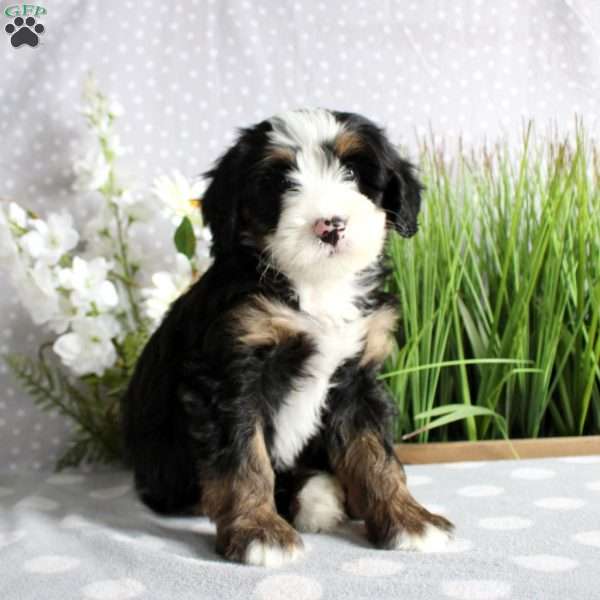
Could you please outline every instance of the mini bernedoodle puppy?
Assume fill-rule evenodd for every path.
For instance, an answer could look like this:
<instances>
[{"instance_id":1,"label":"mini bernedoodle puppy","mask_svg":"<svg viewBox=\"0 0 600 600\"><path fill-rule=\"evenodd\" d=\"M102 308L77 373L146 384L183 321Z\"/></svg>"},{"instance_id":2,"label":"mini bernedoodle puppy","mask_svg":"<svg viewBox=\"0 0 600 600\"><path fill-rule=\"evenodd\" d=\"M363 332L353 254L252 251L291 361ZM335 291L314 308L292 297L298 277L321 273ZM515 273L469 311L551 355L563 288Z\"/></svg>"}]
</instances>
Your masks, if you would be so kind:
<instances>
[{"instance_id":1,"label":"mini bernedoodle puppy","mask_svg":"<svg viewBox=\"0 0 600 600\"><path fill-rule=\"evenodd\" d=\"M408 492L404 471L394 452L391 428L394 405L377 377L379 367L390 350L397 312L393 298L382 291L385 275L384 244L388 230L395 229L405 238L416 234L421 188L411 164L401 158L378 126L356 114L314 109L287 112L241 131L237 140L208 174L211 182L202 201L203 215L212 232L214 262L207 272L174 304L143 350L123 404L124 437L135 475L136 488L143 502L162 515L186 512L206 515L217 525L216 550L229 559L255 565L277 566L296 559L304 547L299 532L329 531L347 518L363 519L370 542L386 549L435 550L447 541L453 528L450 521L423 508Z\"/></svg>"}]
</instances>

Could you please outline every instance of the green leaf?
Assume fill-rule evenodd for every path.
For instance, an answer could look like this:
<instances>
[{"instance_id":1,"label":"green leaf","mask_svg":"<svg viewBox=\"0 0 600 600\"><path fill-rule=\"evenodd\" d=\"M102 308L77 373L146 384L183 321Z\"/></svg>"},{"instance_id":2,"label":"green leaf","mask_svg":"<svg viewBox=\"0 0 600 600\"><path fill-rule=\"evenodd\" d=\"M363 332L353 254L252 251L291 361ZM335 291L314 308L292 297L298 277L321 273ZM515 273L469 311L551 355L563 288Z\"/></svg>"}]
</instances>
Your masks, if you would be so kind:
<instances>
[{"instance_id":1,"label":"green leaf","mask_svg":"<svg viewBox=\"0 0 600 600\"><path fill-rule=\"evenodd\" d=\"M192 224L189 218L186 215L182 220L175 232L174 239L175 246L178 251L183 254L189 259L190 259L194 256L196 247L196 240Z\"/></svg>"},{"instance_id":2,"label":"green leaf","mask_svg":"<svg viewBox=\"0 0 600 600\"><path fill-rule=\"evenodd\" d=\"M143 329L135 330L128 332L123 341L122 348L122 352L126 370L129 374L133 370L138 358L146 344L149 336L148 332L145 328Z\"/></svg>"},{"instance_id":3,"label":"green leaf","mask_svg":"<svg viewBox=\"0 0 600 600\"><path fill-rule=\"evenodd\" d=\"M414 418L419 420L448 414L459 414L467 416L478 416L482 415L493 416L499 416L493 410L483 407L472 406L461 404L450 404L441 406L416 414Z\"/></svg>"},{"instance_id":4,"label":"green leaf","mask_svg":"<svg viewBox=\"0 0 600 600\"><path fill-rule=\"evenodd\" d=\"M503 417L492 410L484 407L459 404L451 404L427 410L415 415L415 420L421 420L432 417L438 417L417 430L403 436L403 440L409 439L423 432L446 425L453 422L477 416L487 416L492 417L497 420L499 429L505 439L508 439L506 423Z\"/></svg>"},{"instance_id":5,"label":"green leaf","mask_svg":"<svg viewBox=\"0 0 600 600\"><path fill-rule=\"evenodd\" d=\"M509 364L530 364L531 361L513 359L493 358L491 359L485 358L479 359L463 359L447 361L441 361L436 363L426 364L385 373L379 376L379 379L383 379L412 373L445 367L468 365L486 365Z\"/></svg>"}]
</instances>

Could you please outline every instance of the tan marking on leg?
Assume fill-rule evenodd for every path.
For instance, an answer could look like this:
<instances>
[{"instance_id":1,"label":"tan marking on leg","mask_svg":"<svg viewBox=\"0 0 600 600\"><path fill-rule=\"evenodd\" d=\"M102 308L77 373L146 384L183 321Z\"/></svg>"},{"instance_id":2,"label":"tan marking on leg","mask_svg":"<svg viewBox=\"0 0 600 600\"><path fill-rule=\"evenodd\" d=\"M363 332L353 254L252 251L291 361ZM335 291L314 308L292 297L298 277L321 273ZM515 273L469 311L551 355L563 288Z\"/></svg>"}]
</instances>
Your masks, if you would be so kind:
<instances>
[{"instance_id":1,"label":"tan marking on leg","mask_svg":"<svg viewBox=\"0 0 600 600\"><path fill-rule=\"evenodd\" d=\"M274 499L274 475L261 429L257 427L244 462L234 474L220 479L203 480L201 509L217 526L216 549L220 553L230 560L245 561L250 544L257 542L269 548L275 548L282 554L291 557L302 549L302 542L296 531L276 513Z\"/></svg>"},{"instance_id":2,"label":"tan marking on leg","mask_svg":"<svg viewBox=\"0 0 600 600\"><path fill-rule=\"evenodd\" d=\"M246 304L235 312L232 316L234 325L238 331L238 340L245 345L256 346L277 345L292 337L303 334L303 323L297 312L282 303L270 300L262 296L257 296L253 302Z\"/></svg>"},{"instance_id":3,"label":"tan marking on leg","mask_svg":"<svg viewBox=\"0 0 600 600\"><path fill-rule=\"evenodd\" d=\"M393 348L393 333L396 327L397 317L396 311L390 307L384 307L368 315L367 330L365 349L359 365L364 366L370 363L380 364L389 355Z\"/></svg>"},{"instance_id":4,"label":"tan marking on leg","mask_svg":"<svg viewBox=\"0 0 600 600\"><path fill-rule=\"evenodd\" d=\"M334 459L335 472L346 490L348 507L352 514L364 519L370 541L380 547L392 547L402 534L423 536L428 525L432 525L444 531L452 531L453 525L443 517L430 513L414 499L407 488L405 476L401 465L394 455L388 455L380 439L373 433L364 433L351 442L344 454Z\"/></svg>"}]
</instances>

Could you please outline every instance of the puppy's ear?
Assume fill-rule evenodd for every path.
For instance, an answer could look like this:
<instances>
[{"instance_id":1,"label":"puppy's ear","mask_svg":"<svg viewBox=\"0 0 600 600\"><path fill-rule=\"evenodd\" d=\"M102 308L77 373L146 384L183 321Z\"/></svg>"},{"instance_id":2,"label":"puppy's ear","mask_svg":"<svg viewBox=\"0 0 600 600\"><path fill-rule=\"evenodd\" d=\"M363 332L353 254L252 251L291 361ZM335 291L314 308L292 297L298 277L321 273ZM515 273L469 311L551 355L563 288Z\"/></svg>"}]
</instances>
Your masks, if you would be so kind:
<instances>
[{"instance_id":1,"label":"puppy's ear","mask_svg":"<svg viewBox=\"0 0 600 600\"><path fill-rule=\"evenodd\" d=\"M423 188L415 173L416 169L411 163L401 158L396 151L390 145L388 157L388 174L389 178L383 192L382 207L386 212L388 222L404 237L411 237L418 231L418 215L421 204L421 195Z\"/></svg>"},{"instance_id":2,"label":"puppy's ear","mask_svg":"<svg viewBox=\"0 0 600 600\"><path fill-rule=\"evenodd\" d=\"M212 236L212 244L211 253L215 255L231 253L238 238L240 199L241 189L239 183L243 150L239 142L221 157L212 169L205 174L210 183L202 199L202 213L204 221L210 229Z\"/></svg>"}]
</instances>

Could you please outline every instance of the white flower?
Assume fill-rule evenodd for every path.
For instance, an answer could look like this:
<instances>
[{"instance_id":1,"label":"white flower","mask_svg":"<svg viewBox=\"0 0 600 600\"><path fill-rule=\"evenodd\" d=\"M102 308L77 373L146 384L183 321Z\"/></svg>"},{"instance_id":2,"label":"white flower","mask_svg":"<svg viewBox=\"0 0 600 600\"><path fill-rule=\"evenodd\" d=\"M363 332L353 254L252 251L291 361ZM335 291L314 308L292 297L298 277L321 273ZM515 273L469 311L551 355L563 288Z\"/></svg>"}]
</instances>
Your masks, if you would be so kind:
<instances>
[{"instance_id":1,"label":"white flower","mask_svg":"<svg viewBox=\"0 0 600 600\"><path fill-rule=\"evenodd\" d=\"M163 202L163 212L167 218L171 220L174 225L179 225L183 217L188 217L194 225L201 225L202 221L200 209L197 201L201 196L205 189L205 183L202 181L198 181L192 184L179 172L176 171L171 178L165 175L156 178L154 182L153 191L157 198Z\"/></svg>"},{"instance_id":2,"label":"white flower","mask_svg":"<svg viewBox=\"0 0 600 600\"><path fill-rule=\"evenodd\" d=\"M7 263L11 267L17 259L17 248L11 231L11 227L2 207L0 205L0 260Z\"/></svg>"},{"instance_id":3,"label":"white flower","mask_svg":"<svg viewBox=\"0 0 600 600\"><path fill-rule=\"evenodd\" d=\"M22 236L19 241L21 248L34 259L39 259L51 265L57 263L61 257L76 246L79 240L78 232L72 227L72 217L68 214L51 214L46 222L39 219L34 219L30 221L31 230Z\"/></svg>"},{"instance_id":4,"label":"white flower","mask_svg":"<svg viewBox=\"0 0 600 600\"><path fill-rule=\"evenodd\" d=\"M121 195L113 197L113 200L119 209L121 215L132 221L148 221L153 215L153 211L151 205L143 198L139 195L126 190L121 193Z\"/></svg>"},{"instance_id":5,"label":"white flower","mask_svg":"<svg viewBox=\"0 0 600 600\"><path fill-rule=\"evenodd\" d=\"M208 227L202 227L196 232L197 244L197 255L204 258L208 258L210 254L210 250L212 239L212 233Z\"/></svg>"},{"instance_id":6,"label":"white flower","mask_svg":"<svg viewBox=\"0 0 600 600\"><path fill-rule=\"evenodd\" d=\"M125 147L121 144L119 135L114 134L103 136L105 144L105 152L114 158L119 157L125 154Z\"/></svg>"},{"instance_id":7,"label":"white flower","mask_svg":"<svg viewBox=\"0 0 600 600\"><path fill-rule=\"evenodd\" d=\"M84 81L83 92L83 97L84 105L81 110L88 119L94 130L103 135L109 128L112 120L122 115L124 111L122 105L114 98L106 96L99 91L97 82L94 76L89 74Z\"/></svg>"},{"instance_id":8,"label":"white flower","mask_svg":"<svg viewBox=\"0 0 600 600\"><path fill-rule=\"evenodd\" d=\"M145 313L150 319L156 323L160 321L169 308L172 302L180 296L190 285L192 281L192 272L190 262L185 255L178 253L175 262L175 273L161 272L155 273L152 277L152 282L154 287L141 289L141 292L144 299L144 309Z\"/></svg>"},{"instance_id":9,"label":"white flower","mask_svg":"<svg viewBox=\"0 0 600 600\"><path fill-rule=\"evenodd\" d=\"M116 118L121 117L124 113L124 109L121 103L114 98L110 96L107 100L107 110L111 117Z\"/></svg>"},{"instance_id":10,"label":"white flower","mask_svg":"<svg viewBox=\"0 0 600 600\"><path fill-rule=\"evenodd\" d=\"M8 221L16 226L21 229L27 229L28 225L28 217L26 211L21 207L12 201L9 205Z\"/></svg>"},{"instance_id":11,"label":"white flower","mask_svg":"<svg viewBox=\"0 0 600 600\"><path fill-rule=\"evenodd\" d=\"M96 149L91 149L86 155L84 159L75 162L74 169L76 176L76 180L74 184L74 188L79 191L95 191L100 189L107 183L111 170L111 166L102 152Z\"/></svg>"},{"instance_id":12,"label":"white flower","mask_svg":"<svg viewBox=\"0 0 600 600\"><path fill-rule=\"evenodd\" d=\"M73 260L71 268L61 270L59 274L60 286L67 290L71 290L70 299L72 304L80 314L86 314L94 309L100 313L111 309L118 305L119 301L117 291L113 283L106 278L112 265L102 257L87 261L77 256Z\"/></svg>"},{"instance_id":13,"label":"white flower","mask_svg":"<svg viewBox=\"0 0 600 600\"><path fill-rule=\"evenodd\" d=\"M58 291L58 281L56 269L39 260L32 268L13 271L13 281L20 299L36 325L46 324L57 333L63 332L67 328L70 308L68 304Z\"/></svg>"},{"instance_id":14,"label":"white flower","mask_svg":"<svg viewBox=\"0 0 600 600\"><path fill-rule=\"evenodd\" d=\"M120 332L119 324L114 318L108 315L103 315L95 317L86 317L75 319L72 323L72 330L58 338L53 345L53 349L65 365L72 369L75 374L79 376L94 373L99 376L115 363L117 356L115 347L112 341Z\"/></svg>"}]
</instances>

